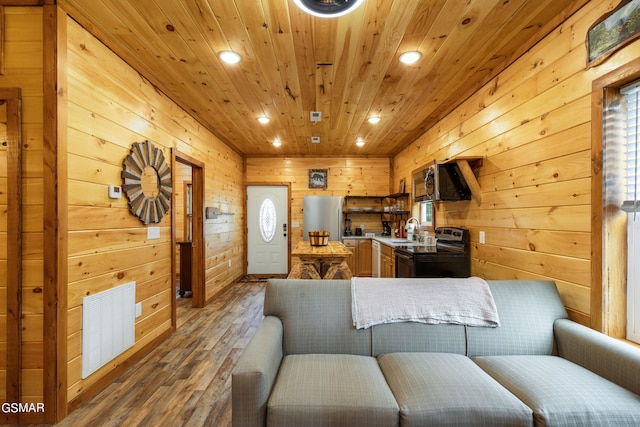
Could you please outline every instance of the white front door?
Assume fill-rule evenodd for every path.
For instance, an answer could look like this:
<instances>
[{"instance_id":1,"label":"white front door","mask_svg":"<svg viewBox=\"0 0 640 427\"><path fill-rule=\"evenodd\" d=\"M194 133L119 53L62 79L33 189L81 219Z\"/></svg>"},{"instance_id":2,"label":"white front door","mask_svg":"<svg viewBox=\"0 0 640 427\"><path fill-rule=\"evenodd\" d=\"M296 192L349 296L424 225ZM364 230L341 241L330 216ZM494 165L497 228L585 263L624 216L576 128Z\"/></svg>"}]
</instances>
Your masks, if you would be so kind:
<instances>
[{"instance_id":1,"label":"white front door","mask_svg":"<svg viewBox=\"0 0 640 427\"><path fill-rule=\"evenodd\" d=\"M267 275L288 274L288 253L289 231L288 204L288 186L248 186L247 190L248 246L247 254L248 262L247 273L254 275L263 274Z\"/></svg>"}]
</instances>

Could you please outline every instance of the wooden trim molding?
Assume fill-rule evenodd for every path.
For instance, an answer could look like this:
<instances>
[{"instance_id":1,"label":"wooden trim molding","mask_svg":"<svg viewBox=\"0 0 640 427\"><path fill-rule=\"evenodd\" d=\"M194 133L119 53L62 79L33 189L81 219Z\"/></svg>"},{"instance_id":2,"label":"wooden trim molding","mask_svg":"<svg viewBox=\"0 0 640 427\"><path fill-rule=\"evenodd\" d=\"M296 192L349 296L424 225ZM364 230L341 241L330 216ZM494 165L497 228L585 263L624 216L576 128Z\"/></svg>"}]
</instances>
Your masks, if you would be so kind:
<instances>
[{"instance_id":1,"label":"wooden trim molding","mask_svg":"<svg viewBox=\"0 0 640 427\"><path fill-rule=\"evenodd\" d=\"M6 302L7 306L6 325L6 402L21 402L22 352L22 213L22 175L21 120L21 89L14 89L0 89L0 100L6 104L7 138L7 254L6 283L7 291ZM7 423L13 423L18 422L16 414L3 414L2 420Z\"/></svg>"},{"instance_id":2,"label":"wooden trim molding","mask_svg":"<svg viewBox=\"0 0 640 427\"><path fill-rule=\"evenodd\" d=\"M604 186L606 162L603 135L603 112L605 107L616 99L622 86L640 78L640 58L639 58L594 80L592 87L592 159L591 163L592 173L592 208L591 307L591 327L613 337L622 338L626 337L626 239L621 237L626 236L626 216L618 207L605 202L606 195Z\"/></svg>"},{"instance_id":3,"label":"wooden trim molding","mask_svg":"<svg viewBox=\"0 0 640 427\"><path fill-rule=\"evenodd\" d=\"M43 336L44 342L43 388L45 408L45 422L53 424L67 415L67 318L68 248L68 214L67 131L67 81L66 77L67 59L67 14L55 5L44 5L43 10L43 91L44 103L43 142L43 156L44 168L43 173L44 199L43 244L45 249L43 262L44 314Z\"/></svg>"}]
</instances>

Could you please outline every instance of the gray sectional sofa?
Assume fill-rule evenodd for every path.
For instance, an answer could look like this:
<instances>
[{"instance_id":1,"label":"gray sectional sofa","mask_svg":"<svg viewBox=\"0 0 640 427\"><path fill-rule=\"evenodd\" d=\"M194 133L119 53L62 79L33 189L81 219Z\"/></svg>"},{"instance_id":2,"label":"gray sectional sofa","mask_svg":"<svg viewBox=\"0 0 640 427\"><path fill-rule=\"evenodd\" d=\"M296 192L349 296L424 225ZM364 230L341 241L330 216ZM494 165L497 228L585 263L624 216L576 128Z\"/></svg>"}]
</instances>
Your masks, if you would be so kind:
<instances>
[{"instance_id":1,"label":"gray sectional sofa","mask_svg":"<svg viewBox=\"0 0 640 427\"><path fill-rule=\"evenodd\" d=\"M488 281L501 320L498 328L470 327L459 325L430 325L412 322L377 325L365 330L352 327L350 281L269 280L265 291L264 320L242 355L232 374L232 408L233 426L518 426L640 426L640 349L608 337L569 320L554 283L542 281Z\"/></svg>"}]
</instances>

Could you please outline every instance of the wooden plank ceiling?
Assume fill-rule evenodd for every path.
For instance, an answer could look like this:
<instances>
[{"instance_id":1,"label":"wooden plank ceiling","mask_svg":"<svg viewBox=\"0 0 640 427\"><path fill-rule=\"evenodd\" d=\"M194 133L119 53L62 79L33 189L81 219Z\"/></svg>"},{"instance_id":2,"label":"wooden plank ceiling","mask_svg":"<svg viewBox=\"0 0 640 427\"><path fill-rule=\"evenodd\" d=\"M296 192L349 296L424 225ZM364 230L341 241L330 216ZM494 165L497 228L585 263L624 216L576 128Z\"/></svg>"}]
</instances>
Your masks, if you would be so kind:
<instances>
[{"instance_id":1,"label":"wooden plank ceiling","mask_svg":"<svg viewBox=\"0 0 640 427\"><path fill-rule=\"evenodd\" d=\"M58 0L59 5L178 104L188 111L222 140L246 156L277 155L350 155L391 156L401 150L560 23L588 0L369 0L350 14L337 18L316 18L303 12L290 0ZM423 56L416 64L407 66L397 61L400 53L417 49ZM217 55L222 50L233 50L243 57L237 65L222 64ZM321 122L310 122L310 111L321 111ZM378 125L371 125L367 120L372 114L382 119ZM272 119L266 126L256 119L264 114ZM276 137L283 141L279 149L270 144ZM311 136L320 136L320 144L311 144ZM366 141L363 147L355 146L359 137Z\"/></svg>"}]
</instances>

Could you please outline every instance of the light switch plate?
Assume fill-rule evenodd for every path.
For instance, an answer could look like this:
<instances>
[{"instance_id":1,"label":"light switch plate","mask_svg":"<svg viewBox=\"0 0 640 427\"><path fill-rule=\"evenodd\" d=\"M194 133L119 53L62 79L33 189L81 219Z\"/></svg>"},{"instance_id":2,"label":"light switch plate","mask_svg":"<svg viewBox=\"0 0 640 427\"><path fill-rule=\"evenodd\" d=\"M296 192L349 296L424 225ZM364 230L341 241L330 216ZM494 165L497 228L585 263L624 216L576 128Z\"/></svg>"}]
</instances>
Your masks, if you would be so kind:
<instances>
[{"instance_id":1,"label":"light switch plate","mask_svg":"<svg viewBox=\"0 0 640 427\"><path fill-rule=\"evenodd\" d=\"M153 226L155 227L148 227L147 232L147 239L150 240L155 239L159 239L160 237L160 227L159 227Z\"/></svg>"}]
</instances>

